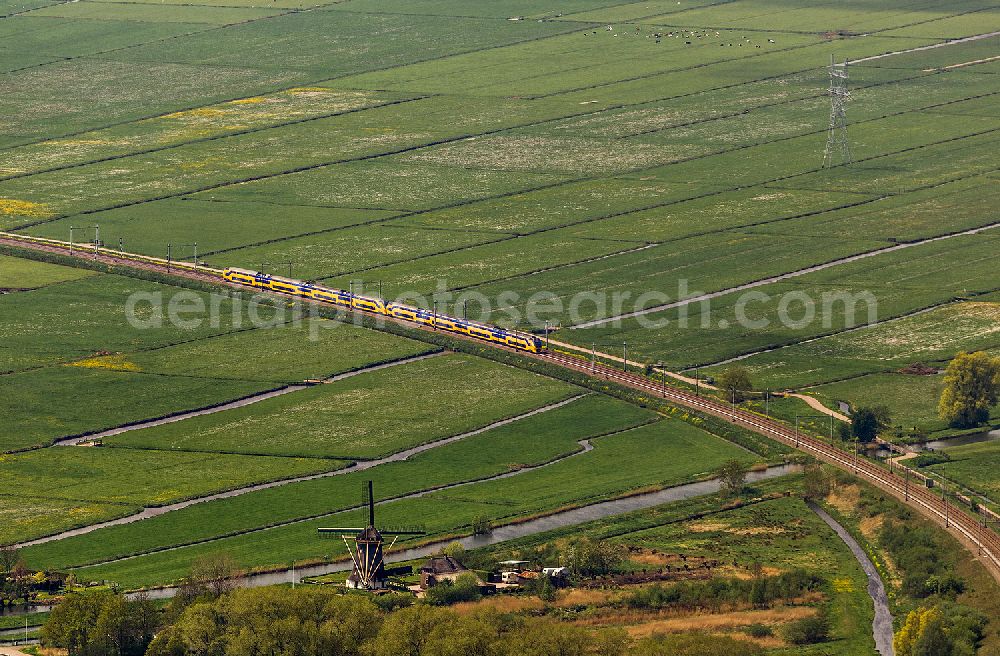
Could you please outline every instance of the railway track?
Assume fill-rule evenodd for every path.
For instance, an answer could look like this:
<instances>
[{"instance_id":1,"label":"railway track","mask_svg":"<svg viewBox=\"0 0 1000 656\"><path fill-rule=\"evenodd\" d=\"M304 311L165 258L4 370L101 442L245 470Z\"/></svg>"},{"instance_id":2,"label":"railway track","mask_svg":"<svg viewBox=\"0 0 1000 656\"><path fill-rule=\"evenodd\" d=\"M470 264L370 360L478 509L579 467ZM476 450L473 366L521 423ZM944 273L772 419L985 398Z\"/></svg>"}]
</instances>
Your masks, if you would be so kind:
<instances>
[{"instance_id":1,"label":"railway track","mask_svg":"<svg viewBox=\"0 0 1000 656\"><path fill-rule=\"evenodd\" d=\"M673 403L717 417L780 442L855 475L896 497L925 516L939 522L973 554L979 557L996 580L1000 583L1000 536L965 508L952 503L944 496L937 495L919 481L883 468L860 456L799 432L775 420L737 408L718 400L659 383L639 374L621 370L596 361L556 352L532 354L495 344L490 345L645 392ZM220 270L185 262L168 262L162 259L85 247L71 247L68 243L0 232L0 244L82 258L107 264L143 269L241 289L245 288L222 279ZM373 315L409 327L435 333L435 328L382 315ZM449 333L453 337L481 343L473 338ZM320 301L311 300L321 305L338 306ZM285 295L270 290L270 294Z\"/></svg>"},{"instance_id":2,"label":"railway track","mask_svg":"<svg viewBox=\"0 0 1000 656\"><path fill-rule=\"evenodd\" d=\"M986 563L992 575L1000 582L1000 536L967 510L934 493L920 481L885 469L858 455L839 448L814 437L803 434L774 420L729 405L721 401L657 383L644 376L616 369L598 362L589 362L581 358L557 353L546 353L535 356L562 366L620 383L629 387L647 392L676 404L694 409L723 419L778 441L851 473L900 499L923 514L938 521Z\"/></svg>"}]
</instances>

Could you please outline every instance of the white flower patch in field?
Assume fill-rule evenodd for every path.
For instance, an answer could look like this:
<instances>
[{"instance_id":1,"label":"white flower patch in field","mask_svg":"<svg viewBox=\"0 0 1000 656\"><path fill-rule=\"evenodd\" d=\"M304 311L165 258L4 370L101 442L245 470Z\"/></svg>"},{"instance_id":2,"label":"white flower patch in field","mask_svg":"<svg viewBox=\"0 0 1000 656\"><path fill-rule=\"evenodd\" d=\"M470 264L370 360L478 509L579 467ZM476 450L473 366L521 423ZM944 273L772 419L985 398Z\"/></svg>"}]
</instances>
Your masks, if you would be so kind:
<instances>
[{"instance_id":1,"label":"white flower patch in field","mask_svg":"<svg viewBox=\"0 0 1000 656\"><path fill-rule=\"evenodd\" d=\"M490 138L451 144L407 156L409 160L466 168L479 168L514 171L568 171L578 173L612 173L647 168L666 161L663 147L647 144L576 138L556 138L537 136L500 136Z\"/></svg>"},{"instance_id":2,"label":"white flower patch in field","mask_svg":"<svg viewBox=\"0 0 1000 656\"><path fill-rule=\"evenodd\" d=\"M961 350L981 348L990 344L1000 333L1000 303L974 302L963 302L897 321L892 321L867 329L805 345L815 355L875 361L924 361L950 356Z\"/></svg>"},{"instance_id":3,"label":"white flower patch in field","mask_svg":"<svg viewBox=\"0 0 1000 656\"><path fill-rule=\"evenodd\" d=\"M265 128L304 119L333 115L367 106L378 101L377 94L361 91L339 91L331 89L318 88L306 90L296 89L269 95L249 97L219 104L168 113L161 116L85 133L70 139L53 139L8 150L4 157L4 169L10 174L42 171L56 167L83 163L104 158L203 140L249 130Z\"/></svg>"},{"instance_id":4,"label":"white flower patch in field","mask_svg":"<svg viewBox=\"0 0 1000 656\"><path fill-rule=\"evenodd\" d=\"M646 108L616 113L603 113L571 121L558 125L556 129L577 132L583 132L590 135L610 138L628 136L650 131L659 130L690 120L688 113L660 108Z\"/></svg>"}]
</instances>

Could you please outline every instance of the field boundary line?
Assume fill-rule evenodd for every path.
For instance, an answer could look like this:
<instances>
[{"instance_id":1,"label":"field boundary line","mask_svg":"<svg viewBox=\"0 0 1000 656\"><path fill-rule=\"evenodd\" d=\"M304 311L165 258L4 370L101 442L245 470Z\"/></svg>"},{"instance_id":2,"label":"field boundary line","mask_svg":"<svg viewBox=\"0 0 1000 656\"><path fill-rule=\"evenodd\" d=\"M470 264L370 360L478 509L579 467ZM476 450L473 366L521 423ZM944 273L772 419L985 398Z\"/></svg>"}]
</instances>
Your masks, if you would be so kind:
<instances>
[{"instance_id":1,"label":"field boundary line","mask_svg":"<svg viewBox=\"0 0 1000 656\"><path fill-rule=\"evenodd\" d=\"M468 134L385 152L347 158L264 174L217 183L181 192L176 192L162 196L128 201L110 206L71 213L64 213L36 221L27 222L11 228L14 232L72 217L81 216L175 198L180 198L217 189L314 170L339 165L398 155L426 148L430 148L464 140L472 136L481 137L494 135L507 131L523 129L584 116L612 111L626 107L662 102L662 99L637 103L617 105L603 109L599 112L585 111L555 118L541 119L522 124L499 128L476 134ZM667 164L671 165L702 158L729 153L756 146L777 143L786 140L820 133L824 131L814 131L788 137L726 149L688 158L683 158ZM691 96L734 87L743 86L771 79L776 79L790 75L795 75L814 70L810 68L788 73L782 73L721 87L681 94L667 99ZM573 183L599 179L608 175L594 175L558 181L550 184L513 193L524 193ZM915 111L921 111L946 105L953 101L949 101L922 108L894 113L865 120L865 122L882 119ZM471 203L475 200L468 203L457 203L401 215L393 218L403 218L428 212ZM914 75L898 81L894 80L872 84L864 88L870 88L919 78L923 75ZM110 157L105 161L112 161L140 155L143 153L132 153ZM657 168L664 165L658 165L615 174L620 175L639 172L653 168ZM388 104L397 104L416 101L432 97L428 96L397 101ZM218 135L204 140L210 141L239 135ZM177 148L188 144L185 143L162 148L164 149ZM788 103L811 98L807 97L790 99ZM960 102L976 98L969 97L954 102ZM140 122L146 118L121 123ZM79 164L65 167L70 168L87 165ZM89 130L76 134L85 134L94 130ZM265 130L270 128L260 128L255 131ZM714 120L725 120L725 116ZM46 139L39 142L50 141L54 139ZM11 146L9 150L20 146ZM27 174L36 176L38 173ZM221 103L211 103L207 106ZM270 92L276 93L282 90Z\"/></svg>"},{"instance_id":2,"label":"field boundary line","mask_svg":"<svg viewBox=\"0 0 1000 656\"><path fill-rule=\"evenodd\" d=\"M1000 36L1000 31L993 31L995 32L974 35L970 36L947 40L940 43L881 54L849 61L850 64L859 64L891 57L898 55L924 51L958 44L972 42L996 36ZM993 8L988 7L955 15L958 16L989 10ZM944 69L931 69L934 70L946 70ZM924 22L935 22L933 20Z\"/></svg>"},{"instance_id":3,"label":"field boundary line","mask_svg":"<svg viewBox=\"0 0 1000 656\"><path fill-rule=\"evenodd\" d=\"M383 224L394 227L414 227L419 228L424 226L392 226L393 222L402 221L420 215L472 204L584 182L611 178L640 172L651 169L659 168L731 153L755 147L772 144L825 132L818 130L774 140L738 146L710 153L683 158L669 163L612 175L597 175L558 181L527 190L508 192L499 195L453 203L442 206L405 213L368 222L363 225ZM662 207L666 207L689 201L708 198L746 188L741 186L708 192L687 198L660 203L574 222L540 228L534 231L509 233L503 232L495 233L513 238L538 235L564 228L602 221ZM786 217L777 218L744 225L705 231L659 242L649 242L648 247L698 236L724 233L809 216L813 216L840 209L862 205L903 194L899 193L873 194L869 198L823 210L817 210ZM432 253L394 262L375 265L357 270L318 276L321 280L375 270L387 266L396 265L446 253L458 252L491 243L497 243L508 240L503 238L488 242L458 247L437 253ZM871 122L936 108L966 101L1000 94L999 91L937 103L924 107L897 112L866 119L859 122ZM899 151L878 154L858 161L868 161L882 157L891 156L914 150L999 131L998 128L920 146L916 146ZM454 290L462 290L536 274L539 271L531 271L526 273L522 273L463 286ZM758 183L752 186L765 186L777 182L821 171L823 169L813 169ZM521 129L561 119L546 119L541 121L519 126L491 131L477 136L486 136L509 130ZM964 179L960 177L944 182L934 183L908 190L904 193L921 190ZM284 242L304 235L297 235L277 238L263 242L267 244ZM353 226L344 226L314 232L309 234L322 234L345 230ZM209 254L216 254L236 251L250 246L240 246L213 251ZM406 152L433 147L443 144L432 144L425 146L416 146ZM68 217L64 216L56 219L47 219L32 225L37 225ZM335 166L344 162L336 162L328 165L320 165L316 167ZM32 226L22 225L12 230L20 230ZM984 172L978 172L965 177L974 177ZM383 155L376 155L365 159L376 159ZM559 266L571 266L577 263L567 263ZM719 117L711 120L720 120L731 117ZM392 153L384 156L394 156L402 153ZM799 101L804 99L798 98L787 102ZM280 173L270 177L278 177L285 174ZM231 183L218 185L223 188ZM579 263L585 263L590 260L585 260ZM140 201L138 204L150 201Z\"/></svg>"},{"instance_id":4,"label":"field boundary line","mask_svg":"<svg viewBox=\"0 0 1000 656\"><path fill-rule=\"evenodd\" d=\"M63 63L80 59L94 58L98 59L105 55L126 50L135 47L141 47L166 42L173 39L189 37L237 26L249 24L273 18L277 18L302 11L310 11L310 9L291 9L275 14L257 17L220 25L219 24L203 23L205 29L171 35L147 41L85 54L64 56L54 61L44 62L4 72L7 74L16 73L57 63ZM64 16L46 16L46 18L53 18L65 20L84 20L99 21L108 19L82 18L83 17L68 18ZM69 0L61 2L32 9L31 11L77 2L80 0ZM147 3L133 2L135 3L114 3L117 4L129 4L142 6ZM147 21L152 24L164 24L168 21ZM109 19L123 22L131 22L122 19ZM255 7L238 7L242 9L251 9Z\"/></svg>"},{"instance_id":5,"label":"field boundary line","mask_svg":"<svg viewBox=\"0 0 1000 656\"><path fill-rule=\"evenodd\" d=\"M585 392L467 432L426 443L377 460L358 462L346 467L321 473L266 483L209 496L193 499L162 507L170 510L145 516L145 511L134 515L63 532L15 545L19 548L71 538L113 526L133 523L178 510L204 502L229 498L290 484L360 472L385 464L408 461L410 457L504 426L563 407L593 394ZM119 557L72 566L70 569L79 569L128 560L146 555L217 541L295 524L354 510L364 506L354 505L327 512L312 514L248 529L233 531L203 539L159 547ZM485 479L474 479L445 484L386 498L375 502L379 505L411 496L421 496L456 485L463 485L480 481ZM577 451L555 457L559 460L576 455ZM648 423L653 423L659 419L651 419Z\"/></svg>"},{"instance_id":6,"label":"field boundary line","mask_svg":"<svg viewBox=\"0 0 1000 656\"><path fill-rule=\"evenodd\" d=\"M1000 581L1000 536L961 508L918 486L910 487L908 480L861 457L857 453L851 454L823 441L796 431L777 421L740 409L732 408L714 399L699 396L674 387L662 386L641 375L616 370L604 364L591 364L574 357L550 353L532 355L517 354L529 370L528 362L546 363L583 376L590 382L601 379L657 397L662 395L664 403L683 406L710 416L714 416L798 450L811 454L839 468L869 481L932 519L943 519L945 527L974 555L978 547L979 557L993 577ZM174 270L173 275L201 280L203 276L194 272ZM51 252L54 248L29 242L29 249ZM491 352L516 352L505 347L493 346ZM159 271L158 267L145 263L141 268ZM467 340L457 338L457 342L464 344ZM394 322L404 326L406 322Z\"/></svg>"},{"instance_id":7,"label":"field boundary line","mask_svg":"<svg viewBox=\"0 0 1000 656\"><path fill-rule=\"evenodd\" d=\"M183 192L177 192L166 195L132 201L101 208L85 210L74 213L65 213L41 220L21 224L10 229L17 231L75 216L80 216L174 198L200 193L220 188L264 180L342 164L398 155L417 150L434 147L464 140L472 136L479 137L489 136L506 131L528 128L550 123L633 106L638 106L660 101L644 101L639 103L625 104L604 108L599 112L585 111L555 118L542 119L522 124L508 126L474 134L467 134L380 153L341 159L318 164L292 168L267 174L247 177L209 185ZM149 153L139 152L113 156L92 162L56 167L49 171L36 172L9 177L10 179L38 175L42 173L70 169L103 162L117 160ZM795 75L815 69L810 68L788 73L782 73L762 78L711 89L692 92L669 98L692 96L708 92L751 84L769 79L776 79L789 75ZM163 147L149 152L174 149L192 144L217 140L239 135L244 133L225 134ZM774 143L801 136L807 136L815 132L809 132L790 137L722 150L707 154L709 156L737 151L751 146ZM2 149L0 151L11 150L22 146L56 140L70 136L76 136L107 128L97 128L59 137L49 138L25 144L19 144ZM417 101L436 96L441 94L431 94L426 96L394 101L384 106ZM154 116L121 122L120 125L161 117L173 112L168 112ZM870 85L866 88L890 84L896 81L887 81ZM265 127L245 131L245 133L254 133L269 129ZM875 120L908 112L901 112L871 119L865 121ZM586 176L577 180L598 179L603 176ZM297 87L294 86L275 90L268 93L276 93ZM206 107L219 104L225 104L226 100L199 106ZM810 99L808 97L790 99L788 102ZM901 81L922 77L922 75L914 75ZM708 66L723 63L727 60L720 62L712 62L704 65ZM668 164L680 163L689 160L685 158ZM292 124L315 119L302 119ZM626 80L619 80L608 84L615 84ZM575 180L570 180L555 184L564 184ZM723 120L727 117L719 117L715 120ZM689 159L698 159L702 156L695 156ZM364 108L354 111L364 111L369 108ZM636 169L633 173L647 169ZM327 82L330 80L322 80L318 82ZM376 110L379 106L370 108ZM352 110L344 113L354 113ZM656 168L661 165L647 168ZM9 178L0 178L1 181Z\"/></svg>"}]
</instances>

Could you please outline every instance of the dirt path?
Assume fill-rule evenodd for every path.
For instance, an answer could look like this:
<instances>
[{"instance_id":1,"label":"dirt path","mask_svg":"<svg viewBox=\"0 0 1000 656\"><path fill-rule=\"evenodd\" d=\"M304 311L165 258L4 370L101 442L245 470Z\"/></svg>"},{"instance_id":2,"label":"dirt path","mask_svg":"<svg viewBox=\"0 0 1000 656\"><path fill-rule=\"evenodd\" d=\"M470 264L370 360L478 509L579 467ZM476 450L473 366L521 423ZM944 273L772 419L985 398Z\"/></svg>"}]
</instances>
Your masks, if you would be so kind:
<instances>
[{"instance_id":1,"label":"dirt path","mask_svg":"<svg viewBox=\"0 0 1000 656\"><path fill-rule=\"evenodd\" d=\"M802 400L811 408L825 415L834 417L834 418L847 423L851 423L850 417L827 407L820 401L814 397L797 393L783 393L782 395L786 397L795 398Z\"/></svg>"},{"instance_id":2,"label":"dirt path","mask_svg":"<svg viewBox=\"0 0 1000 656\"><path fill-rule=\"evenodd\" d=\"M887 594L883 583L874 564L861 546L849 532L824 510L812 502L808 502L809 507L827 523L838 535L850 549L862 567L868 579L868 592L874 603L873 635L878 652L883 656L894 656L893 639L893 620L889 605Z\"/></svg>"},{"instance_id":3,"label":"dirt path","mask_svg":"<svg viewBox=\"0 0 1000 656\"><path fill-rule=\"evenodd\" d=\"M0 646L0 656L30 656L25 652L20 650L19 648L11 646Z\"/></svg>"}]
</instances>

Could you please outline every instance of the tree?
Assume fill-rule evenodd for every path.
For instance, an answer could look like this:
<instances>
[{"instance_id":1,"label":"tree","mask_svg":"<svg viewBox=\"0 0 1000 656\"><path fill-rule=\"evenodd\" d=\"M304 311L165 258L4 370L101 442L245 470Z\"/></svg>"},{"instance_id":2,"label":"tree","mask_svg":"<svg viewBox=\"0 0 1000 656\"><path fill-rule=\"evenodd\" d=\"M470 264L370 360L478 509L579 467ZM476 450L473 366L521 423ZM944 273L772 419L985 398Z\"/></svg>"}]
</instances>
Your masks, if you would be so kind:
<instances>
[{"instance_id":1,"label":"tree","mask_svg":"<svg viewBox=\"0 0 1000 656\"><path fill-rule=\"evenodd\" d=\"M716 384L721 390L725 391L727 400L734 400L737 404L747 399L747 392L753 391L754 387L748 369L741 366L732 366L718 376Z\"/></svg>"},{"instance_id":2,"label":"tree","mask_svg":"<svg viewBox=\"0 0 1000 656\"><path fill-rule=\"evenodd\" d=\"M574 573L580 576L596 576L608 574L618 569L624 558L621 547L608 542L599 541L584 537L572 540L567 547L564 554L566 564Z\"/></svg>"},{"instance_id":3,"label":"tree","mask_svg":"<svg viewBox=\"0 0 1000 656\"><path fill-rule=\"evenodd\" d=\"M815 644L827 641L829 638L830 622L824 613L793 621L782 628L782 636L790 643L798 645Z\"/></svg>"},{"instance_id":4,"label":"tree","mask_svg":"<svg viewBox=\"0 0 1000 656\"><path fill-rule=\"evenodd\" d=\"M438 608L423 604L418 604L391 614L385 621L376 638L362 650L366 656L420 656L431 632L439 625L448 621L450 614L446 609Z\"/></svg>"},{"instance_id":5,"label":"tree","mask_svg":"<svg viewBox=\"0 0 1000 656\"><path fill-rule=\"evenodd\" d=\"M894 637L894 651L897 656L935 656L942 655L947 656L953 653L954 647L954 642L949 635L949 628L948 623L939 609L935 608L920 608L910 612L899 632Z\"/></svg>"},{"instance_id":6,"label":"tree","mask_svg":"<svg viewBox=\"0 0 1000 656\"><path fill-rule=\"evenodd\" d=\"M814 461L805 465L804 470L804 496L806 499L819 500L824 498L829 495L832 488L832 479L822 465Z\"/></svg>"},{"instance_id":7,"label":"tree","mask_svg":"<svg viewBox=\"0 0 1000 656\"><path fill-rule=\"evenodd\" d=\"M948 366L944 380L945 386L939 402L939 415L954 427L972 427L983 423L989 419L991 408L997 404L1000 393L1000 358L994 358L984 352L966 353L958 353Z\"/></svg>"},{"instance_id":8,"label":"tree","mask_svg":"<svg viewBox=\"0 0 1000 656\"><path fill-rule=\"evenodd\" d=\"M722 490L726 493L732 495L739 494L744 488L749 471L749 467L745 462L735 459L731 459L725 463L718 469L717 474L722 486Z\"/></svg>"},{"instance_id":9,"label":"tree","mask_svg":"<svg viewBox=\"0 0 1000 656\"><path fill-rule=\"evenodd\" d=\"M453 541L442 549L441 553L452 558L462 564L466 555L466 549L459 541Z\"/></svg>"},{"instance_id":10,"label":"tree","mask_svg":"<svg viewBox=\"0 0 1000 656\"><path fill-rule=\"evenodd\" d=\"M131 602L118 594L104 600L93 629L91 644L87 651L109 656L142 656L153 638L157 622L155 606L145 596Z\"/></svg>"},{"instance_id":11,"label":"tree","mask_svg":"<svg viewBox=\"0 0 1000 656\"><path fill-rule=\"evenodd\" d=\"M67 649L69 656L80 654L89 640L89 634L93 625L96 621L99 610L94 602L96 595L85 595L72 593L65 597L61 603L53 609L48 620L42 628L41 636L43 645L59 647Z\"/></svg>"},{"instance_id":12,"label":"tree","mask_svg":"<svg viewBox=\"0 0 1000 656\"><path fill-rule=\"evenodd\" d=\"M883 405L876 406L858 406L852 414L852 422L851 427L853 436L863 443L868 443L875 439L879 433L885 429L890 423L890 415L887 407Z\"/></svg>"},{"instance_id":13,"label":"tree","mask_svg":"<svg viewBox=\"0 0 1000 656\"><path fill-rule=\"evenodd\" d=\"M237 580L242 573L236 560L229 553L215 553L199 557L192 563L191 578L195 584L204 588L213 596L218 597L235 589Z\"/></svg>"},{"instance_id":14,"label":"tree","mask_svg":"<svg viewBox=\"0 0 1000 656\"><path fill-rule=\"evenodd\" d=\"M478 516L473 520L472 525L473 535L489 535L492 531L492 522L488 516Z\"/></svg>"},{"instance_id":15,"label":"tree","mask_svg":"<svg viewBox=\"0 0 1000 656\"><path fill-rule=\"evenodd\" d=\"M462 602L477 600L481 598L480 581L476 575L470 572L461 573L454 581L445 580L429 588L426 593L426 601L433 605L442 606Z\"/></svg>"},{"instance_id":16,"label":"tree","mask_svg":"<svg viewBox=\"0 0 1000 656\"><path fill-rule=\"evenodd\" d=\"M550 576L543 574L540 578L538 588L538 597L545 602L552 602L556 600L557 596L556 589Z\"/></svg>"},{"instance_id":17,"label":"tree","mask_svg":"<svg viewBox=\"0 0 1000 656\"><path fill-rule=\"evenodd\" d=\"M0 547L0 573L6 574L11 572L15 566L20 560L20 556L18 550L12 546Z\"/></svg>"}]
</instances>

